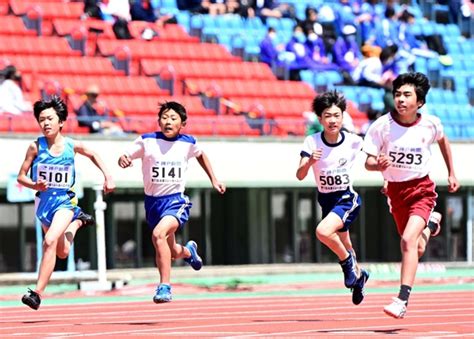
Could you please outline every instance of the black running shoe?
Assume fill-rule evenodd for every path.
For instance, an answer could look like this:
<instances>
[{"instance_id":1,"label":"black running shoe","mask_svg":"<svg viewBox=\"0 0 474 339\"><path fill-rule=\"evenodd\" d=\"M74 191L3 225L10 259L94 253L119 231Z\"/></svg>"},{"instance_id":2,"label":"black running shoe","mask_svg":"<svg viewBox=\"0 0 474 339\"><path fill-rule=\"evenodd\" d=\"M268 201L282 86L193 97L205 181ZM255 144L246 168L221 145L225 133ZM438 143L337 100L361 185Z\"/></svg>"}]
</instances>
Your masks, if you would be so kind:
<instances>
[{"instance_id":1,"label":"black running shoe","mask_svg":"<svg viewBox=\"0 0 474 339\"><path fill-rule=\"evenodd\" d=\"M77 219L82 221L82 226L94 226L95 224L95 219L91 215L84 213L81 209L81 211L77 217L76 219Z\"/></svg>"},{"instance_id":2,"label":"black running shoe","mask_svg":"<svg viewBox=\"0 0 474 339\"><path fill-rule=\"evenodd\" d=\"M23 296L22 298L22 302L26 305L35 310L37 310L40 306L41 302L41 298L39 294L32 290L28 288L28 293Z\"/></svg>"},{"instance_id":3,"label":"black running shoe","mask_svg":"<svg viewBox=\"0 0 474 339\"><path fill-rule=\"evenodd\" d=\"M363 269L362 268L361 273L361 274L356 283L353 287L352 290L352 300L353 304L358 305L363 301L365 294L364 288L365 284L369 278L369 273Z\"/></svg>"}]
</instances>

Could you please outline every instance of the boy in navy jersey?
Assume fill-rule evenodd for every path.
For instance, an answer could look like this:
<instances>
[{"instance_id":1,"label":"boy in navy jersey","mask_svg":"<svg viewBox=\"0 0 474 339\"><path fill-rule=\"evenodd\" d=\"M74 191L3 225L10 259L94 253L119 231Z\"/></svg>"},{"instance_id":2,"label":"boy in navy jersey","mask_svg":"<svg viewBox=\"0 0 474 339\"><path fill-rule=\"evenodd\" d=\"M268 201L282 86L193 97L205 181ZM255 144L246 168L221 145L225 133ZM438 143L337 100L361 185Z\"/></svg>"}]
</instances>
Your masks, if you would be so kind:
<instances>
[{"instance_id":1,"label":"boy in navy jersey","mask_svg":"<svg viewBox=\"0 0 474 339\"><path fill-rule=\"evenodd\" d=\"M152 240L156 253L155 259L160 275L160 283L153 298L154 303L170 302L172 298L170 281L171 261L182 258L195 270L201 269L202 261L197 252L197 245L194 241L190 241L184 246L176 243L175 232L182 227L189 217L189 212L192 205L184 193L185 187L185 176L189 159L196 157L201 166L207 174L213 186L222 195L226 190L225 185L217 180L213 172L209 159L201 149L194 137L179 133L186 123L187 115L185 108L177 102L166 102L160 106L158 123L161 131L145 134L137 138L129 149L118 159L119 167L126 168L132 165L132 161L136 159L142 159L142 171L144 184L146 219L149 226L152 231Z\"/></svg>"},{"instance_id":2,"label":"boy in navy jersey","mask_svg":"<svg viewBox=\"0 0 474 339\"><path fill-rule=\"evenodd\" d=\"M38 279L35 291L31 290L23 296L22 302L35 310L39 308L41 301L41 295L44 291L54 269L56 261L56 256L63 258L67 257L76 232L82 226L94 224L92 216L86 214L78 207L73 188L75 181L75 170L74 155L79 153L87 157L100 169L104 176L104 189L106 193L113 191L115 185L104 163L98 155L81 142L73 140L62 135L61 130L67 118L68 113L66 104L59 97L54 97L49 101L37 101L34 105L34 114L44 136L30 144L18 175L18 182L22 185L37 191L35 202L36 216L41 222L45 234L43 244L43 256L40 265ZM31 169L31 175L27 175Z\"/></svg>"},{"instance_id":3,"label":"boy in navy jersey","mask_svg":"<svg viewBox=\"0 0 474 339\"><path fill-rule=\"evenodd\" d=\"M404 318L407 309L408 301L415 278L419 259L424 253L430 237L438 235L440 231L441 214L434 211L437 195L434 182L428 177L431 167L431 145L437 141L448 171L448 192L456 192L460 186L455 174L450 144L444 133L440 119L425 113L421 114L417 111L423 106L430 87L429 79L423 73L405 73L397 77L393 83L394 111L379 118L371 125L366 135L363 148L367 155L365 167L371 171L381 171L385 181L383 191L386 196L401 239L400 246L402 254L400 288L398 296L393 298L393 302L383 309L386 314L395 318Z\"/></svg>"},{"instance_id":4,"label":"boy in navy jersey","mask_svg":"<svg viewBox=\"0 0 474 339\"><path fill-rule=\"evenodd\" d=\"M357 305L361 303L364 297L364 286L369 277L368 272L358 268L349 233L350 226L358 215L361 202L359 195L352 188L352 176L351 169L357 154L362 150L362 139L357 135L341 131L344 112L346 108L345 98L339 93L335 91L330 91L317 96L313 101L312 107L324 129L323 131L310 135L305 139L298 169L296 175L299 180L303 180L307 175L311 167L313 171L318 189L318 201L322 208L323 218L316 228L316 235L318 239L337 255L344 274L344 285L352 290L352 302Z\"/></svg>"}]
</instances>

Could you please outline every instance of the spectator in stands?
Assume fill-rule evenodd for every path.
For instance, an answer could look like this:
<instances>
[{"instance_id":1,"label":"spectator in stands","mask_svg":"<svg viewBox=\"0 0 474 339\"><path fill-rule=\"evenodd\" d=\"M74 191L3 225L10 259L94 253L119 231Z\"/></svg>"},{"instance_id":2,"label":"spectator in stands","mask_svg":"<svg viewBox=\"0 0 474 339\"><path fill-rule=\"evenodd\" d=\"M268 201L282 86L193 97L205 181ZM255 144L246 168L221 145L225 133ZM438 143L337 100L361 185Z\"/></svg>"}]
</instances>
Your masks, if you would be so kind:
<instances>
[{"instance_id":1,"label":"spectator in stands","mask_svg":"<svg viewBox=\"0 0 474 339\"><path fill-rule=\"evenodd\" d=\"M277 33L275 28L269 27L266 35L260 44L260 61L266 63L271 67L275 65L275 64L279 62L279 56L285 49L285 45L279 42L278 39Z\"/></svg>"},{"instance_id":2,"label":"spectator in stands","mask_svg":"<svg viewBox=\"0 0 474 339\"><path fill-rule=\"evenodd\" d=\"M86 91L86 99L77 112L77 117L79 126L88 126L90 133L116 134L120 134L124 133L120 125L110 120L107 109L103 103L98 102L98 97L100 93L99 87L96 85L91 85Z\"/></svg>"},{"instance_id":3,"label":"spectator in stands","mask_svg":"<svg viewBox=\"0 0 474 339\"><path fill-rule=\"evenodd\" d=\"M310 51L307 45L306 37L303 31L303 27L299 25L295 25L293 29L293 33L291 39L287 42L285 50L295 55L295 60L292 64L292 69L302 70L310 68L311 64L311 60Z\"/></svg>"},{"instance_id":4,"label":"spectator in stands","mask_svg":"<svg viewBox=\"0 0 474 339\"><path fill-rule=\"evenodd\" d=\"M157 13L156 7L155 9L151 0L136 0L131 4L130 12L132 20L137 21L144 21L154 23L159 27L163 27L165 24L172 23L177 24L177 19L171 14L159 15L155 14ZM141 37L145 40L150 40L159 35L157 31L151 27L147 27L142 31Z\"/></svg>"},{"instance_id":5,"label":"spectator in stands","mask_svg":"<svg viewBox=\"0 0 474 339\"><path fill-rule=\"evenodd\" d=\"M308 36L311 30L323 39L326 51L332 51L335 42L337 37L335 28L333 22L329 22L319 23L319 14L317 9L310 6L308 6L305 11L305 20L301 24L306 35Z\"/></svg>"},{"instance_id":6,"label":"spectator in stands","mask_svg":"<svg viewBox=\"0 0 474 339\"><path fill-rule=\"evenodd\" d=\"M260 17L264 23L267 17L282 18L282 17L291 18L296 18L295 11L291 5L287 3L281 3L277 0L255 0L254 4L254 8L256 15Z\"/></svg>"},{"instance_id":7,"label":"spectator in stands","mask_svg":"<svg viewBox=\"0 0 474 339\"><path fill-rule=\"evenodd\" d=\"M23 93L21 85L22 77L20 71L17 70L15 66L9 64L2 72L5 80L1 83L0 88L0 114L7 113L16 115L20 115L25 112L32 112L32 104L24 99Z\"/></svg>"},{"instance_id":8,"label":"spectator in stands","mask_svg":"<svg viewBox=\"0 0 474 339\"><path fill-rule=\"evenodd\" d=\"M325 70L337 70L340 68L331 62L328 57L326 51L325 44L322 38L322 26L314 26L320 30L316 32L311 29L309 30L305 44L307 48L309 56L310 63L309 68L320 71Z\"/></svg>"},{"instance_id":9,"label":"spectator in stands","mask_svg":"<svg viewBox=\"0 0 474 339\"><path fill-rule=\"evenodd\" d=\"M384 14L384 18L376 24L369 43L373 42L374 44L383 48L387 46L390 46L398 44L398 40L399 22L398 22L395 10L393 7L387 6Z\"/></svg>"},{"instance_id":10,"label":"spectator in stands","mask_svg":"<svg viewBox=\"0 0 474 339\"><path fill-rule=\"evenodd\" d=\"M349 25L345 25L342 32L344 34L338 38L334 46L334 62L340 67L345 84L354 85L354 81L351 76L351 74L359 63L361 58L361 55L359 47L356 41L356 30L355 26Z\"/></svg>"},{"instance_id":11,"label":"spectator in stands","mask_svg":"<svg viewBox=\"0 0 474 339\"><path fill-rule=\"evenodd\" d=\"M100 0L84 0L84 13L86 17L101 19L103 18L103 14L100 8Z\"/></svg>"},{"instance_id":12,"label":"spectator in stands","mask_svg":"<svg viewBox=\"0 0 474 339\"><path fill-rule=\"evenodd\" d=\"M227 13L233 13L238 14L244 18L251 18L255 17L255 11L253 7L255 0L227 0L226 3L227 9Z\"/></svg>"},{"instance_id":13,"label":"spectator in stands","mask_svg":"<svg viewBox=\"0 0 474 339\"><path fill-rule=\"evenodd\" d=\"M401 46L405 51L409 51L414 55L427 58L439 58L440 63L446 66L452 65L453 62L451 57L447 53L442 38L439 34L435 34L424 36L416 30L416 19L414 15L407 10L404 10L400 16L400 22L399 39Z\"/></svg>"},{"instance_id":14,"label":"spectator in stands","mask_svg":"<svg viewBox=\"0 0 474 339\"><path fill-rule=\"evenodd\" d=\"M109 0L106 2L100 2L100 8L103 15L103 20L113 22L113 30L117 39L133 39L128 27L128 23L131 19L130 10L130 5L128 0Z\"/></svg>"}]
</instances>

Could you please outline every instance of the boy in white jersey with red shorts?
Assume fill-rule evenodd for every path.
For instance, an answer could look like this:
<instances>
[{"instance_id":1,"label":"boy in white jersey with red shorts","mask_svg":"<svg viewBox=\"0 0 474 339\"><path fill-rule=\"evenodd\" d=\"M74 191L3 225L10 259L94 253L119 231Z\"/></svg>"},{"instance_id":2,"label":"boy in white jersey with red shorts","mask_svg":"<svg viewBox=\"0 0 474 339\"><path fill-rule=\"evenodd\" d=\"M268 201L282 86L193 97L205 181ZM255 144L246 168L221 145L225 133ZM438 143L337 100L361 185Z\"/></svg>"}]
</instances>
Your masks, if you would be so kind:
<instances>
[{"instance_id":1,"label":"boy in white jersey with red shorts","mask_svg":"<svg viewBox=\"0 0 474 339\"><path fill-rule=\"evenodd\" d=\"M433 210L436 204L437 195L434 182L429 178L431 153L431 145L437 141L448 170L448 190L453 193L459 189L459 184L455 176L450 145L438 118L425 113L421 114L417 112L425 103L425 98L430 88L429 80L423 73L408 73L398 76L393 83L395 111L379 118L371 125L366 135L363 150L367 153L366 168L373 171L381 171L386 182L384 190L401 239L402 262L401 267L401 285L398 297L393 298L393 302L384 308L385 313L395 318L403 318L406 312L409 297L415 278L419 258L423 255L430 236L436 236L440 230L441 215Z\"/></svg>"},{"instance_id":2,"label":"boy in white jersey with red shorts","mask_svg":"<svg viewBox=\"0 0 474 339\"><path fill-rule=\"evenodd\" d=\"M176 243L175 232L182 227L189 217L189 212L192 205L184 193L185 187L185 176L189 159L196 157L201 166L207 174L213 186L222 195L226 190L225 185L217 180L213 172L209 159L201 149L194 137L180 133L182 127L186 126L187 114L185 108L177 102L167 102L159 106L158 123L161 131L145 134L137 138L129 149L119 158L118 163L120 167L125 168L131 166L134 159L142 159L142 171L144 184L146 219L149 226L152 231L152 241L156 252L155 259L160 275L160 283L153 298L155 303L169 302L172 298L170 281L171 261L182 258L195 270L200 270L202 266L202 261L197 252L197 245L194 241L190 241L184 246Z\"/></svg>"},{"instance_id":3,"label":"boy in white jersey with red shorts","mask_svg":"<svg viewBox=\"0 0 474 339\"><path fill-rule=\"evenodd\" d=\"M339 93L335 91L329 91L318 96L313 100L312 107L324 129L323 131L310 135L305 139L298 169L296 175L299 180L303 180L311 167L313 170L318 189L318 201L322 208L323 218L316 228L316 235L318 239L337 255L344 274L344 283L346 287L352 289L352 302L357 305L361 303L364 297L364 286L369 277L368 272L358 268L348 229L359 213L361 198L352 188L353 179L351 171L355 158L362 148L362 138L352 133L341 131L344 112L346 108L345 98Z\"/></svg>"}]
</instances>

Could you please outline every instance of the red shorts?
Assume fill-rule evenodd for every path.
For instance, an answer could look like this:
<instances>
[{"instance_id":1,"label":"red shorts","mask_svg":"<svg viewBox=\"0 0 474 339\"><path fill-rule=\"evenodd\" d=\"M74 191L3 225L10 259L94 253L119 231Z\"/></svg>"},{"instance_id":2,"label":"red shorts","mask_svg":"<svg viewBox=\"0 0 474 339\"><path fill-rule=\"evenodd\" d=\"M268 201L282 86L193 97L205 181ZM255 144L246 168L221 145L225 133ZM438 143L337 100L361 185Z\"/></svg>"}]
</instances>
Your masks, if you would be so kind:
<instances>
[{"instance_id":1,"label":"red shorts","mask_svg":"<svg viewBox=\"0 0 474 339\"><path fill-rule=\"evenodd\" d=\"M427 175L425 177L404 182L389 182L388 184L387 191L388 203L390 207L390 211L393 216L397 226L398 233L402 235L405 229L407 223L410 216L415 215L422 217L427 224L430 216L430 215L436 204L437 194L435 190L435 184Z\"/></svg>"}]
</instances>

